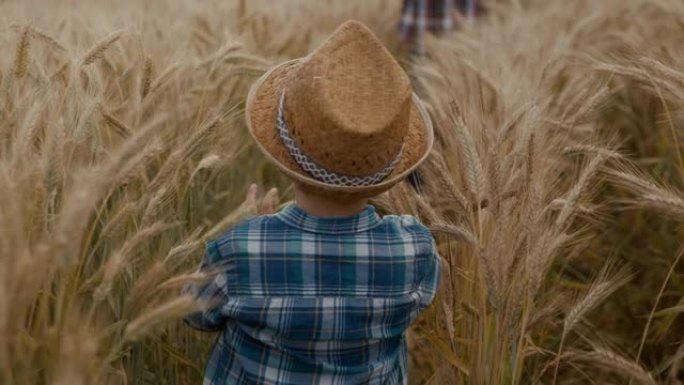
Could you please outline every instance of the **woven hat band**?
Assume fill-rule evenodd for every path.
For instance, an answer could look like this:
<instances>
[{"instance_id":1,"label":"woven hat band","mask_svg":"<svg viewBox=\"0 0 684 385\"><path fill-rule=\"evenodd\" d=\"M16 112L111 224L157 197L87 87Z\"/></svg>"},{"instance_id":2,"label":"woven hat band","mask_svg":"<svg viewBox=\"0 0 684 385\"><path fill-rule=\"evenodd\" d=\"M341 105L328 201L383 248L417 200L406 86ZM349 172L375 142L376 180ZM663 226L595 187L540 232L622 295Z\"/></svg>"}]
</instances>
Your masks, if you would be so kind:
<instances>
[{"instance_id":1,"label":"woven hat band","mask_svg":"<svg viewBox=\"0 0 684 385\"><path fill-rule=\"evenodd\" d=\"M340 174L327 170L319 165L306 155L296 143L290 134L288 126L285 120L285 93L283 92L280 98L277 114L277 119L276 124L279 136L291 156L299 166L315 179L330 185L350 187L367 186L371 186L380 182L388 176L394 169L400 160L403 152L403 144L398 152L386 167L379 171L370 175L364 176L355 176Z\"/></svg>"}]
</instances>

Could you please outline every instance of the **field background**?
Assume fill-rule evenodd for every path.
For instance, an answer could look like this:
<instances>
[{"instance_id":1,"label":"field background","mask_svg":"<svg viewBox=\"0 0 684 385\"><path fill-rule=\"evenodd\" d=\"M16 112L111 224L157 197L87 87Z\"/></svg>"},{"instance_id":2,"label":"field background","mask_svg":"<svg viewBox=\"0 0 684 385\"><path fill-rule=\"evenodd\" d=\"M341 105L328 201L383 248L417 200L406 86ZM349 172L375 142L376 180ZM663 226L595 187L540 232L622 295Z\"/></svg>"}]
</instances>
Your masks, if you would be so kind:
<instances>
[{"instance_id":1,"label":"field background","mask_svg":"<svg viewBox=\"0 0 684 385\"><path fill-rule=\"evenodd\" d=\"M681 263L684 213L684 160L680 143L684 134L684 5L680 0L528 0L492 1L488 16L440 39L430 39L426 59L410 64L396 39L399 0L208 0L202 1L0 0L0 384L198 384L213 337L190 331L178 320L197 305L178 294L183 284L204 278L194 272L205 243L248 213L242 200L250 182L281 187L283 202L289 198L288 182L266 163L249 140L242 115L249 85L274 64L306 54L346 19L366 22L405 65L436 123L436 150L422 169L426 184L422 197L403 184L374 201L383 212L416 214L433 229L444 260L444 275L438 299L410 333L412 384L684 384L684 268Z\"/></svg>"}]
</instances>

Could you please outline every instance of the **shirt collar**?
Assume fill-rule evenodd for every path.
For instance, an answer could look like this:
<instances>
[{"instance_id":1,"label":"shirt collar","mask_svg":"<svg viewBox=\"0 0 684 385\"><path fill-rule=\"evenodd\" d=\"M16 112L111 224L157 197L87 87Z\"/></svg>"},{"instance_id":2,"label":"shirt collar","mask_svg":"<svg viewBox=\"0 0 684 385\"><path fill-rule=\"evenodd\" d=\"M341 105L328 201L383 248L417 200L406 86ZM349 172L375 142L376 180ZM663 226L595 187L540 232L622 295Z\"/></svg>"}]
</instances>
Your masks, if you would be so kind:
<instances>
[{"instance_id":1,"label":"shirt collar","mask_svg":"<svg viewBox=\"0 0 684 385\"><path fill-rule=\"evenodd\" d=\"M372 205L367 205L365 209L354 215L345 217L333 218L326 218L318 217L308 214L296 204L290 204L275 215L290 226L309 232L330 234L351 233L355 233L365 231L374 227L380 223L381 219Z\"/></svg>"}]
</instances>

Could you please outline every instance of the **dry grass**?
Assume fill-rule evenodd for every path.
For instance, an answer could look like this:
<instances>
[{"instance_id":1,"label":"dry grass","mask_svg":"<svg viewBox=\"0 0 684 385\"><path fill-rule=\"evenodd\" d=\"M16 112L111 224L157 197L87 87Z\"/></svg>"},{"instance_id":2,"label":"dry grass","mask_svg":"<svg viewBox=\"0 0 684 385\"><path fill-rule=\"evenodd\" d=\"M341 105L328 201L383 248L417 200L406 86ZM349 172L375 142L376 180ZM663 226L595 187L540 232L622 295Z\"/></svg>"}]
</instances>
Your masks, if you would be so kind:
<instances>
[{"instance_id":1,"label":"dry grass","mask_svg":"<svg viewBox=\"0 0 684 385\"><path fill-rule=\"evenodd\" d=\"M684 357L682 314L681 221L684 216L684 164L680 147L684 99L684 58L680 53L684 8L677 0L529 1L496 2L487 19L431 44L428 57L410 69L436 123L437 149L422 170L426 184L422 197L403 184L375 202L384 211L417 214L433 231L445 261L440 296L411 333L412 383L473 384L679 383ZM3 384L198 383L211 340L182 327L178 319L196 305L178 294L183 283L204 278L193 273L205 240L215 236L243 217L250 208L239 204L250 181L285 187L288 182L268 166L249 142L241 116L248 86L273 63L305 54L342 21L352 17L366 21L391 48L397 48L394 33L399 1L375 0L361 2L284 0L276 6L267 0L152 3L124 1L115 6L105 1L82 2L75 14L65 2L28 1L0 2L0 87L0 319L0 380ZM628 283L625 267L635 274Z\"/></svg>"}]
</instances>

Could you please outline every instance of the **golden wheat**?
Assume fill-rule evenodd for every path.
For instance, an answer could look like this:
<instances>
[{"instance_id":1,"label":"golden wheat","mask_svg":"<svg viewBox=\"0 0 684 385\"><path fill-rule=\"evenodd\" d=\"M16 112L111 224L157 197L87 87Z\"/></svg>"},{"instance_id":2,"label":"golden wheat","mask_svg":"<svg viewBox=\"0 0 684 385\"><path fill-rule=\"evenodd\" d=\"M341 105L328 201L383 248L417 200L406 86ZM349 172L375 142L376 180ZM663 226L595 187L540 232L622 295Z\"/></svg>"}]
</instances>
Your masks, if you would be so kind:
<instances>
[{"instance_id":1,"label":"golden wheat","mask_svg":"<svg viewBox=\"0 0 684 385\"><path fill-rule=\"evenodd\" d=\"M382 212L415 214L432 228L445 266L439 298L411 332L411 383L455 384L616 383L616 375L641 383L676 383L683 360L682 331L676 327L681 309L668 293L681 292L681 264L671 251L681 247L681 232L654 210L680 222L684 215L684 164L681 153L684 71L679 39L684 23L684 6L676 0L620 0L562 2L530 0L492 3L487 17L440 39L430 39L428 57L407 64L436 124L436 149L421 169L422 195L403 184L374 200ZM383 0L361 2L288 0L177 2L165 4L82 2L76 14L67 3L30 0L0 3L0 27L13 31L0 38L0 138L0 382L10 384L52 383L56 384L199 383L210 340L183 327L177 319L201 305L178 293L184 283L208 278L194 272L206 242L259 208L241 201L249 182L278 185L288 199L287 181L265 162L250 142L241 114L249 85L273 64L305 55L342 21L352 17L368 23L392 50L397 48L396 29L400 1ZM635 283L626 284L623 270L591 280L594 271L611 271L607 256L615 253L634 267ZM610 348L592 343L587 334L616 342Z\"/></svg>"}]
</instances>

